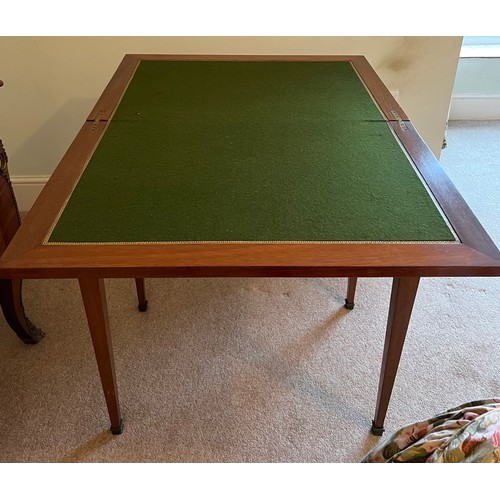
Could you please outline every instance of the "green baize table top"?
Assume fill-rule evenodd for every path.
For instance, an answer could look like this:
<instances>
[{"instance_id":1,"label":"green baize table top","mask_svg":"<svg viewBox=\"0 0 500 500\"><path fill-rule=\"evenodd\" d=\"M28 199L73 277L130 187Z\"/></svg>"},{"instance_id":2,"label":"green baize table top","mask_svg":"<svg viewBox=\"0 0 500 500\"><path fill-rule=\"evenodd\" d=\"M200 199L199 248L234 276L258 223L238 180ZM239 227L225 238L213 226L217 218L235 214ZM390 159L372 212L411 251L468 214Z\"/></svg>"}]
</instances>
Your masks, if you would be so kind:
<instances>
[{"instance_id":1,"label":"green baize table top","mask_svg":"<svg viewBox=\"0 0 500 500\"><path fill-rule=\"evenodd\" d=\"M455 241L455 236L361 80L349 62L307 61L141 61L107 128L48 239L48 244L171 242L402 242Z\"/></svg>"}]
</instances>

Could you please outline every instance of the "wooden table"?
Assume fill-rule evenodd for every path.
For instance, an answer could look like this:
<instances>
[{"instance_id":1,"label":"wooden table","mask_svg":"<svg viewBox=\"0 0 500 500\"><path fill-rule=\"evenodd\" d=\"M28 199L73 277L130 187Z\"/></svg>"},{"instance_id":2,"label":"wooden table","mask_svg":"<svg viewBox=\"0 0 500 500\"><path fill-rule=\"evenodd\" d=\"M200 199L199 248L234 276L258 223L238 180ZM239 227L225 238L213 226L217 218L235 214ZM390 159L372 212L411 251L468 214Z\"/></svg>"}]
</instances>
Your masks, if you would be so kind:
<instances>
[{"instance_id":1,"label":"wooden table","mask_svg":"<svg viewBox=\"0 0 500 500\"><path fill-rule=\"evenodd\" d=\"M381 434L420 278L452 276L500 276L500 253L444 172L405 114L363 56L205 56L127 55L123 60L0 261L0 277L5 280L43 278L78 278L113 431L117 435L123 428L116 381L103 278L199 277L349 277L346 307L353 307L357 277L393 277L393 282L377 402L372 428L374 434ZM107 134L141 61L171 62L204 61L212 78L217 78L217 71L210 73L211 64L233 61L297 64L304 61L313 64L348 62L378 109L380 126L392 131L394 143L403 152L432 203L453 236L447 242L430 238L417 241L370 238L365 240L304 239L302 235L287 237L246 240L236 237L193 240L192 236L177 240L172 235L153 241L142 236L121 241L103 236L70 236L66 242L57 231L68 210L83 223L85 209L70 201L85 178L84 171L94 160L103 139L108 140ZM149 166L139 155L130 163L141 167L141 176L148 177ZM359 195L360 181L343 187L355 199ZM287 124L292 119L307 131L308 122L299 122L304 118L296 113L282 121ZM263 92L258 87L251 101L259 108ZM130 224L140 226L140 218L147 226L148 218L138 210L137 219ZM198 81L201 97L208 83ZM168 109L164 118L165 124L174 119ZM314 99L314 93L305 98L301 93L297 100L304 99ZM148 126L145 119L136 123L138 127ZM393 191L384 193L388 201L393 197ZM103 185L101 190L111 192L112 186ZM391 228L386 216L380 223ZM305 214L309 208L306 198L303 202ZM101 211L105 221L108 214L104 207ZM278 133L287 134L286 125ZM376 235L377 224L370 224ZM168 150L163 160L168 164ZM277 100L281 90L275 88Z\"/></svg>"}]
</instances>

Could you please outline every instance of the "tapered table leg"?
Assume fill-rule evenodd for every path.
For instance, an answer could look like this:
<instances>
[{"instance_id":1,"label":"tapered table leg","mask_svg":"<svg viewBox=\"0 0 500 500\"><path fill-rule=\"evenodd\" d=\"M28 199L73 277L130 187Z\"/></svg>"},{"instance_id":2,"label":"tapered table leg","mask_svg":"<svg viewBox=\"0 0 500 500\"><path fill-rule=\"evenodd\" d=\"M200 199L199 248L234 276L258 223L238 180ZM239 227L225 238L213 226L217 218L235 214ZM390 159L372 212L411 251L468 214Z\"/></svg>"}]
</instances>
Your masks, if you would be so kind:
<instances>
[{"instance_id":1,"label":"tapered table leg","mask_svg":"<svg viewBox=\"0 0 500 500\"><path fill-rule=\"evenodd\" d=\"M148 306L148 302L146 298L144 278L136 278L135 280L138 299L138 307L139 311L143 312L147 310Z\"/></svg>"},{"instance_id":2,"label":"tapered table leg","mask_svg":"<svg viewBox=\"0 0 500 500\"><path fill-rule=\"evenodd\" d=\"M84 278L79 278L79 283L96 358L106 402L111 422L111 430L113 434L120 434L123 430L123 423L121 418L112 347L104 283L104 279L86 277Z\"/></svg>"},{"instance_id":3,"label":"tapered table leg","mask_svg":"<svg viewBox=\"0 0 500 500\"><path fill-rule=\"evenodd\" d=\"M354 299L357 281L357 277L349 277L348 279L348 283L347 298L345 299L345 303L344 307L352 310L354 306Z\"/></svg>"},{"instance_id":4,"label":"tapered table leg","mask_svg":"<svg viewBox=\"0 0 500 500\"><path fill-rule=\"evenodd\" d=\"M2 310L7 322L12 329L22 341L28 344L36 344L43 338L44 334L42 330L37 327L26 317L22 300L22 281L18 279L12 280L0 279L0 299Z\"/></svg>"},{"instance_id":5,"label":"tapered table leg","mask_svg":"<svg viewBox=\"0 0 500 500\"><path fill-rule=\"evenodd\" d=\"M373 435L381 435L384 431L384 422L392 391L413 307L419 283L419 277L395 277L393 281L383 356L375 416L371 430Z\"/></svg>"}]
</instances>

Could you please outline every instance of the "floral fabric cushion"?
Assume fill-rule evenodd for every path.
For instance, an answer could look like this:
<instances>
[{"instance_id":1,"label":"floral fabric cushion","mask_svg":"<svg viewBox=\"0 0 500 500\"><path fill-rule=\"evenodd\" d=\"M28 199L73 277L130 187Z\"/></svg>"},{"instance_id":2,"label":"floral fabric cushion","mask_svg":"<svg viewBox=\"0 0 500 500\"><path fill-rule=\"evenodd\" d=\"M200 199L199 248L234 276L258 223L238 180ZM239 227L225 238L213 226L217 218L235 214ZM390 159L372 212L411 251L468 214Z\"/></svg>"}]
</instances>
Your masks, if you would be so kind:
<instances>
[{"instance_id":1,"label":"floral fabric cushion","mask_svg":"<svg viewBox=\"0 0 500 500\"><path fill-rule=\"evenodd\" d=\"M496 463L500 462L500 398L494 398L485 400L470 402L448 410L427 420L406 426L382 441L369 453L363 458L362 462L411 462L446 463L471 462Z\"/></svg>"}]
</instances>

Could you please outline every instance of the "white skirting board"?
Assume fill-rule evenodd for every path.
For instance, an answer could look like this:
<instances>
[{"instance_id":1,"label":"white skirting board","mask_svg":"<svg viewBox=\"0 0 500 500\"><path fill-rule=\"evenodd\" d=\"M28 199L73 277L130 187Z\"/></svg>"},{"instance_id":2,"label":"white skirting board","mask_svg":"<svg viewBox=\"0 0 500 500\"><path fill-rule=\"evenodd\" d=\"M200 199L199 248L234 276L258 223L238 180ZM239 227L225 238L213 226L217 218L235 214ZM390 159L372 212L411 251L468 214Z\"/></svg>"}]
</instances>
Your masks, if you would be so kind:
<instances>
[{"instance_id":1,"label":"white skirting board","mask_svg":"<svg viewBox=\"0 0 500 500\"><path fill-rule=\"evenodd\" d=\"M49 176L11 176L11 180L20 212L27 212L31 207L42 190L49 178Z\"/></svg>"},{"instance_id":2,"label":"white skirting board","mask_svg":"<svg viewBox=\"0 0 500 500\"><path fill-rule=\"evenodd\" d=\"M468 94L454 94L452 98L450 110L449 120L500 120L500 95Z\"/></svg>"}]
</instances>

